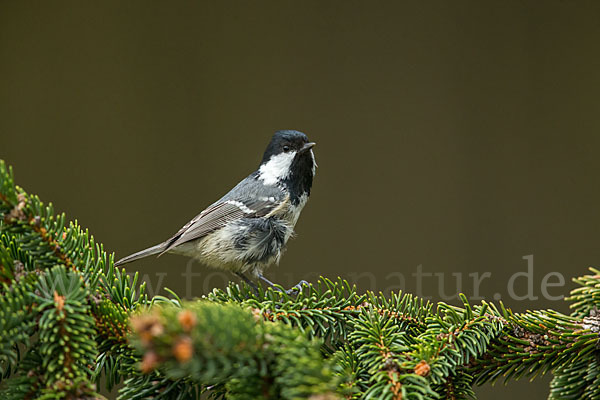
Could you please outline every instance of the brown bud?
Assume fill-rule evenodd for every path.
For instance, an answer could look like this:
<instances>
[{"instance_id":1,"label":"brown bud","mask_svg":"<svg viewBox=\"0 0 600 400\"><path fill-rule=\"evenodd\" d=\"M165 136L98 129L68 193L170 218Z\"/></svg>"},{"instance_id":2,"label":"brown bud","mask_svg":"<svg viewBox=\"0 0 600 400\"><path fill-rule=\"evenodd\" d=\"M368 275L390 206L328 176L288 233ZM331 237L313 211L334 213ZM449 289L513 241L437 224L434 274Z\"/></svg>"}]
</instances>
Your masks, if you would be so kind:
<instances>
[{"instance_id":1,"label":"brown bud","mask_svg":"<svg viewBox=\"0 0 600 400\"><path fill-rule=\"evenodd\" d=\"M175 344L173 348L173 353L176 359L181 363L188 361L192 357L193 351L193 345L190 337L184 336L179 339Z\"/></svg>"},{"instance_id":2,"label":"brown bud","mask_svg":"<svg viewBox=\"0 0 600 400\"><path fill-rule=\"evenodd\" d=\"M414 371L414 373L418 375L423 377L427 376L430 372L430 368L431 369L429 365L426 361L422 360L415 366Z\"/></svg>"},{"instance_id":3,"label":"brown bud","mask_svg":"<svg viewBox=\"0 0 600 400\"><path fill-rule=\"evenodd\" d=\"M58 310L61 311L62 311L64 307L65 297L60 295L59 295L57 291L54 291L54 301Z\"/></svg>"},{"instance_id":4,"label":"brown bud","mask_svg":"<svg viewBox=\"0 0 600 400\"><path fill-rule=\"evenodd\" d=\"M161 335L164 331L164 328L158 316L153 314L140 315L142 316L133 317L131 320L131 325L135 332L137 332L141 340L144 345L149 345L154 337Z\"/></svg>"},{"instance_id":5,"label":"brown bud","mask_svg":"<svg viewBox=\"0 0 600 400\"><path fill-rule=\"evenodd\" d=\"M150 372L157 366L158 362L158 356L152 351L148 351L150 352L145 353L142 360L140 367L141 371L144 373L148 373Z\"/></svg>"},{"instance_id":6,"label":"brown bud","mask_svg":"<svg viewBox=\"0 0 600 400\"><path fill-rule=\"evenodd\" d=\"M197 321L195 314L189 310L184 310L178 313L178 320L184 331L189 332L192 330L195 325L196 325Z\"/></svg>"}]
</instances>

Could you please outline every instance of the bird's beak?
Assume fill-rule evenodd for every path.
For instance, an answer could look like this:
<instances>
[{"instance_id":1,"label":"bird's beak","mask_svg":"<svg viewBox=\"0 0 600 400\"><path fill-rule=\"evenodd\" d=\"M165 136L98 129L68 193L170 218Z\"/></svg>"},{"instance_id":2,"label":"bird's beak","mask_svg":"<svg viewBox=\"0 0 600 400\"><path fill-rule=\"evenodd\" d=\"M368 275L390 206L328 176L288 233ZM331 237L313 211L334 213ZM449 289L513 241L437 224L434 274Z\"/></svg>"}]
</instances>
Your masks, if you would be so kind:
<instances>
[{"instance_id":1,"label":"bird's beak","mask_svg":"<svg viewBox=\"0 0 600 400\"><path fill-rule=\"evenodd\" d=\"M299 153L303 153L309 150L317 144L314 142L310 142L308 143L307 143L300 149Z\"/></svg>"}]
</instances>

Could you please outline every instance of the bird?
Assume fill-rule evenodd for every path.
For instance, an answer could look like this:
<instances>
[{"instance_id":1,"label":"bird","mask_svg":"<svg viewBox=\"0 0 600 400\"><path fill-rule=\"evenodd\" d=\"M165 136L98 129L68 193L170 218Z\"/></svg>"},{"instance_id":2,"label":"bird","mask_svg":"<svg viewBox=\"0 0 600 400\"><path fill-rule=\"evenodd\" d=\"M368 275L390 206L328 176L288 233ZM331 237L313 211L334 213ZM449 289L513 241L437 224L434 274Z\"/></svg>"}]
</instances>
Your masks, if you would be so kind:
<instances>
[{"instance_id":1,"label":"bird","mask_svg":"<svg viewBox=\"0 0 600 400\"><path fill-rule=\"evenodd\" d=\"M118 266L153 255L161 255L167 253L182 255L196 259L206 266L232 272L258 292L258 287L256 283L262 281L270 287L281 290L263 275L268 266L278 264L288 241L294 234L294 228L309 198L317 166L313 150L316 143L309 141L307 135L297 130L280 130L275 132L266 148L258 168L241 181L226 194L203 210L167 240L118 260L114 265ZM301 282L286 292L299 290L306 281Z\"/></svg>"}]
</instances>

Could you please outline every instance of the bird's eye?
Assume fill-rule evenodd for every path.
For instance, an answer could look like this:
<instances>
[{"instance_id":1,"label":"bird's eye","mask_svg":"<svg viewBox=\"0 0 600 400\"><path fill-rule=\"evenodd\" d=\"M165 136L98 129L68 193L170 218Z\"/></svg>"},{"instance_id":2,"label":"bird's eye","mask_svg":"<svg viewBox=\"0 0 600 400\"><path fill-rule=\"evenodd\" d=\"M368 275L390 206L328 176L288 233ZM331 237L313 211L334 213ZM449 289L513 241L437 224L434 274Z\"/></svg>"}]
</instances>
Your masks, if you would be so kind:
<instances>
[{"instance_id":1,"label":"bird's eye","mask_svg":"<svg viewBox=\"0 0 600 400\"><path fill-rule=\"evenodd\" d=\"M288 152L290 151L290 146L286 145L283 146L283 151L287 153Z\"/></svg>"}]
</instances>

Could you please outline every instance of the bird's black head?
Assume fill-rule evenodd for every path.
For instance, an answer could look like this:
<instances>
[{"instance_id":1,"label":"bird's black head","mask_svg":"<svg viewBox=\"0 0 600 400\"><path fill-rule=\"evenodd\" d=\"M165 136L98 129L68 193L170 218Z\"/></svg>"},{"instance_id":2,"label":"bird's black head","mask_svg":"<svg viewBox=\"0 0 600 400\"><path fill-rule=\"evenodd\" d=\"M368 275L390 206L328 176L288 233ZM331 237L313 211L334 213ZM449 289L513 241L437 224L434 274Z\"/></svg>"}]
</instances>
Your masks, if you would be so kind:
<instances>
[{"instance_id":1,"label":"bird's black head","mask_svg":"<svg viewBox=\"0 0 600 400\"><path fill-rule=\"evenodd\" d=\"M309 195L316 166L312 147L316 144L309 141L307 137L304 133L293 130L282 130L275 133L265 151L258 173L258 178L263 180L264 184L284 184L290 191L293 201L295 196L298 197L305 193Z\"/></svg>"},{"instance_id":2,"label":"bird's black head","mask_svg":"<svg viewBox=\"0 0 600 400\"><path fill-rule=\"evenodd\" d=\"M308 137L303 132L292 130L280 130L275 133L265 151L261 164L268 162L271 158L273 156L283 153L299 152L303 147L309 143Z\"/></svg>"}]
</instances>

